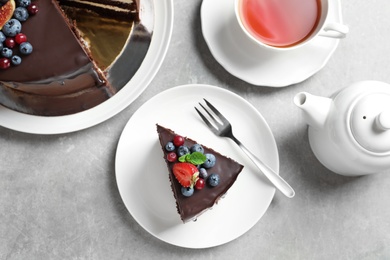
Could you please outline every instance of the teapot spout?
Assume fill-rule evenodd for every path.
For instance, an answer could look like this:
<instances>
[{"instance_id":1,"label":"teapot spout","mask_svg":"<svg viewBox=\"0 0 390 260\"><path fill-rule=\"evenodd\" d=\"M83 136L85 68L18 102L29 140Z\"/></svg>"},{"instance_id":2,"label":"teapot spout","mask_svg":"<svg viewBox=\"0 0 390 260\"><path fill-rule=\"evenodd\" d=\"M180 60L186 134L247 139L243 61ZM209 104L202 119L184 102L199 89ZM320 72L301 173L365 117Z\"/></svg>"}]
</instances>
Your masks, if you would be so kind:
<instances>
[{"instance_id":1,"label":"teapot spout","mask_svg":"<svg viewBox=\"0 0 390 260\"><path fill-rule=\"evenodd\" d=\"M332 103L332 99L329 98L316 96L305 92L299 92L294 98L294 104L301 109L306 123L316 129L319 129L323 128L330 111Z\"/></svg>"}]
</instances>

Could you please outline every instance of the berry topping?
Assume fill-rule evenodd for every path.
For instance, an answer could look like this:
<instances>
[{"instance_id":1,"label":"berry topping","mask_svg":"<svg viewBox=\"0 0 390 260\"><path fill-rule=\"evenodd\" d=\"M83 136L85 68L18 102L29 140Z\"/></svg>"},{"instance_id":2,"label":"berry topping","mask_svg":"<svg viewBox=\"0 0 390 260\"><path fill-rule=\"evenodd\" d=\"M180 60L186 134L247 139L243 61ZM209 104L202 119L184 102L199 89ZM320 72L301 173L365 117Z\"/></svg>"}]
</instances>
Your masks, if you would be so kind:
<instances>
[{"instance_id":1,"label":"berry topping","mask_svg":"<svg viewBox=\"0 0 390 260\"><path fill-rule=\"evenodd\" d=\"M0 42L4 42L6 39L6 37L2 31L0 31Z\"/></svg>"},{"instance_id":2,"label":"berry topping","mask_svg":"<svg viewBox=\"0 0 390 260\"><path fill-rule=\"evenodd\" d=\"M200 168L199 171L199 177L203 179L206 179L208 176L207 170L204 168Z\"/></svg>"},{"instance_id":3,"label":"berry topping","mask_svg":"<svg viewBox=\"0 0 390 260\"><path fill-rule=\"evenodd\" d=\"M4 34L5 35L9 37L13 37L17 34L21 32L22 28L22 26L19 20L13 18L6 22L3 27L2 30Z\"/></svg>"},{"instance_id":4,"label":"berry topping","mask_svg":"<svg viewBox=\"0 0 390 260\"><path fill-rule=\"evenodd\" d=\"M207 183L212 187L214 187L218 185L219 185L220 180L220 176L218 174L212 173L207 179Z\"/></svg>"},{"instance_id":5,"label":"berry topping","mask_svg":"<svg viewBox=\"0 0 390 260\"><path fill-rule=\"evenodd\" d=\"M204 188L205 184L205 180L201 178L199 178L196 183L195 185L195 189L200 190Z\"/></svg>"},{"instance_id":6,"label":"berry topping","mask_svg":"<svg viewBox=\"0 0 390 260\"><path fill-rule=\"evenodd\" d=\"M176 162L177 160L177 156L175 152L171 152L167 154L167 160L170 162Z\"/></svg>"},{"instance_id":7,"label":"berry topping","mask_svg":"<svg viewBox=\"0 0 390 260\"><path fill-rule=\"evenodd\" d=\"M11 61L12 65L16 66L21 64L22 60L20 56L15 55L11 57Z\"/></svg>"},{"instance_id":8,"label":"berry topping","mask_svg":"<svg viewBox=\"0 0 390 260\"><path fill-rule=\"evenodd\" d=\"M177 147L184 145L184 137L180 136L181 135L176 135L173 140L174 145Z\"/></svg>"},{"instance_id":9,"label":"berry topping","mask_svg":"<svg viewBox=\"0 0 390 260\"><path fill-rule=\"evenodd\" d=\"M10 60L7 58L0 58L0 69L6 69L10 67Z\"/></svg>"},{"instance_id":10,"label":"berry topping","mask_svg":"<svg viewBox=\"0 0 390 260\"><path fill-rule=\"evenodd\" d=\"M182 187L181 192L183 196L191 196L196 192L202 192L206 185L209 187L214 187L220 184L220 177L217 173L209 174L210 170L216 163L216 157L211 151L205 153L205 148L200 144L191 142L191 140L179 135L174 135L171 140L166 141L165 145L163 148L166 161L170 163L169 165L171 172Z\"/></svg>"},{"instance_id":11,"label":"berry topping","mask_svg":"<svg viewBox=\"0 0 390 260\"><path fill-rule=\"evenodd\" d=\"M31 4L31 0L16 0L17 6L23 7L27 7Z\"/></svg>"},{"instance_id":12,"label":"berry topping","mask_svg":"<svg viewBox=\"0 0 390 260\"><path fill-rule=\"evenodd\" d=\"M27 55L32 53L33 49L32 45L28 42L23 42L20 44L20 48L19 49L22 54Z\"/></svg>"},{"instance_id":13,"label":"berry topping","mask_svg":"<svg viewBox=\"0 0 390 260\"><path fill-rule=\"evenodd\" d=\"M7 47L12 49L15 45L15 39L11 37L8 37L7 39L6 37L5 44Z\"/></svg>"},{"instance_id":14,"label":"berry topping","mask_svg":"<svg viewBox=\"0 0 390 260\"><path fill-rule=\"evenodd\" d=\"M174 146L173 142L168 142L165 146L166 151L171 152L175 150L175 146Z\"/></svg>"},{"instance_id":15,"label":"berry topping","mask_svg":"<svg viewBox=\"0 0 390 260\"><path fill-rule=\"evenodd\" d=\"M183 187L191 187L195 184L199 177L198 178L199 173L197 168L194 164L184 162L184 163L179 162L179 163L174 164L172 168L172 171L175 177L178 181Z\"/></svg>"},{"instance_id":16,"label":"berry topping","mask_svg":"<svg viewBox=\"0 0 390 260\"><path fill-rule=\"evenodd\" d=\"M203 147L199 144L194 144L190 149L191 153L196 152L204 153L204 151Z\"/></svg>"},{"instance_id":17,"label":"berry topping","mask_svg":"<svg viewBox=\"0 0 390 260\"><path fill-rule=\"evenodd\" d=\"M0 65L2 69L8 68L10 64L17 66L21 64L22 60L21 55L28 55L32 53L33 47L27 40L27 36L22 31L22 22L28 21L29 15L38 13L38 6L30 0L0 0L0 53L3 58L7 58L1 60L2 64Z\"/></svg>"},{"instance_id":18,"label":"berry topping","mask_svg":"<svg viewBox=\"0 0 390 260\"><path fill-rule=\"evenodd\" d=\"M181 192L185 197L189 197L193 195L194 191L194 188L190 187L181 187Z\"/></svg>"},{"instance_id":19,"label":"berry topping","mask_svg":"<svg viewBox=\"0 0 390 260\"><path fill-rule=\"evenodd\" d=\"M16 35L15 38L15 42L18 44L20 44L27 41L27 36L25 34L21 33L20 33Z\"/></svg>"},{"instance_id":20,"label":"berry topping","mask_svg":"<svg viewBox=\"0 0 390 260\"><path fill-rule=\"evenodd\" d=\"M4 47L1 52L1 56L5 57L6 58L10 58L13 54L12 49L5 47Z\"/></svg>"},{"instance_id":21,"label":"berry topping","mask_svg":"<svg viewBox=\"0 0 390 260\"><path fill-rule=\"evenodd\" d=\"M26 21L29 17L29 13L27 9L24 7L23 7L20 6L16 8L13 15L16 19L22 22Z\"/></svg>"},{"instance_id":22,"label":"berry topping","mask_svg":"<svg viewBox=\"0 0 390 260\"><path fill-rule=\"evenodd\" d=\"M191 153L190 152L189 148L186 146L182 146L184 145L181 146L177 149L177 153L179 157L183 156L184 155Z\"/></svg>"},{"instance_id":23,"label":"berry topping","mask_svg":"<svg viewBox=\"0 0 390 260\"><path fill-rule=\"evenodd\" d=\"M213 167L215 165L216 161L216 159L214 155L209 153L204 155L206 155L206 160L203 164L203 167L207 169Z\"/></svg>"},{"instance_id":24,"label":"berry topping","mask_svg":"<svg viewBox=\"0 0 390 260\"><path fill-rule=\"evenodd\" d=\"M30 15L36 15L34 14L38 13L38 6L35 4L34 3L30 4L27 8L27 9Z\"/></svg>"}]
</instances>

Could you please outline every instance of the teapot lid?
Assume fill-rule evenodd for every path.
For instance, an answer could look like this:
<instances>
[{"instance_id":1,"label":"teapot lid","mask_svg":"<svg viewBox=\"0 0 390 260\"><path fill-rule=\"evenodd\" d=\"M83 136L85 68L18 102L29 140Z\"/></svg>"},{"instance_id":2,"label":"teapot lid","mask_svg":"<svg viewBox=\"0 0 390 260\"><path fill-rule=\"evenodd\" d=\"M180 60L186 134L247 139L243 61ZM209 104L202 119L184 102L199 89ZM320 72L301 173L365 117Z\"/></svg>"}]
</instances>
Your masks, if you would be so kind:
<instances>
[{"instance_id":1,"label":"teapot lid","mask_svg":"<svg viewBox=\"0 0 390 260\"><path fill-rule=\"evenodd\" d=\"M352 109L350 120L351 131L356 141L364 148L369 151L376 153L385 153L390 152L390 93L373 93L364 96L356 102Z\"/></svg>"}]
</instances>

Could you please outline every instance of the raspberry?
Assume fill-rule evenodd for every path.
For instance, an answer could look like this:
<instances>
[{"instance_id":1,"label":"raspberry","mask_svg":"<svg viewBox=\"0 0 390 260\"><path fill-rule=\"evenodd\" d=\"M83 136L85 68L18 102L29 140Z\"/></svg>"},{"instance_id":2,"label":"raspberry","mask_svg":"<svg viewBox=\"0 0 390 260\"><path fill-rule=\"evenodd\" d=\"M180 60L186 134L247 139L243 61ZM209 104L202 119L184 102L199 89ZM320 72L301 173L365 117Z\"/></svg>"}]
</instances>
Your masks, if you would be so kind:
<instances>
[{"instance_id":1,"label":"raspberry","mask_svg":"<svg viewBox=\"0 0 390 260\"><path fill-rule=\"evenodd\" d=\"M177 160L177 156L175 152L171 152L167 154L167 160L170 162L175 162Z\"/></svg>"},{"instance_id":2,"label":"raspberry","mask_svg":"<svg viewBox=\"0 0 390 260\"><path fill-rule=\"evenodd\" d=\"M18 44L20 44L27 41L27 36L25 34L21 33L20 33L16 35L15 38L15 42Z\"/></svg>"},{"instance_id":3,"label":"raspberry","mask_svg":"<svg viewBox=\"0 0 390 260\"><path fill-rule=\"evenodd\" d=\"M9 68L11 64L9 59L7 58L0 58L0 69L5 69Z\"/></svg>"},{"instance_id":4,"label":"raspberry","mask_svg":"<svg viewBox=\"0 0 390 260\"><path fill-rule=\"evenodd\" d=\"M195 189L200 190L204 188L205 184L206 183L204 179L200 178L199 178L196 183L195 185Z\"/></svg>"},{"instance_id":5,"label":"raspberry","mask_svg":"<svg viewBox=\"0 0 390 260\"><path fill-rule=\"evenodd\" d=\"M29 14L31 15L35 15L38 11L38 6L36 4L32 3L33 4L30 4L27 8Z\"/></svg>"},{"instance_id":6,"label":"raspberry","mask_svg":"<svg viewBox=\"0 0 390 260\"><path fill-rule=\"evenodd\" d=\"M5 41L5 44L7 47L12 49L15 45L15 39L11 37L7 37Z\"/></svg>"},{"instance_id":7,"label":"raspberry","mask_svg":"<svg viewBox=\"0 0 390 260\"><path fill-rule=\"evenodd\" d=\"M182 146L184 143L184 138L182 136L178 135L176 135L173 140L174 145L177 147Z\"/></svg>"}]
</instances>

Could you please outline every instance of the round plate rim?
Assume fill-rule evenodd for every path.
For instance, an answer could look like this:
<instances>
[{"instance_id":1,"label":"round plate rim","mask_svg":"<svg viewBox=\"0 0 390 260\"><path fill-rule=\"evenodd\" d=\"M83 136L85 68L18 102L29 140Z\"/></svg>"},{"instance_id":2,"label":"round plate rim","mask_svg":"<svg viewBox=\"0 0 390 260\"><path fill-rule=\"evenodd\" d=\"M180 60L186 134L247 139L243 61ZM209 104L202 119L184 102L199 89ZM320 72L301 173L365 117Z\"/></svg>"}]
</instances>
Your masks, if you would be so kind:
<instances>
[{"instance_id":1,"label":"round plate rim","mask_svg":"<svg viewBox=\"0 0 390 260\"><path fill-rule=\"evenodd\" d=\"M120 168L121 161L126 149L125 141L131 141L128 139L128 130L139 121L142 114L143 115L149 115L146 112L153 103L168 96L177 96L181 93L193 93L194 87L198 90L203 88L202 93L210 92L214 93L220 93L216 96L224 96L228 95L235 99L239 99L247 105L247 109L250 109L259 116L261 122L268 132L267 134L271 139L272 146L270 150L273 155L273 165L269 164L278 174L279 170L279 158L276 143L271 130L264 118L250 103L238 95L232 92L222 88L210 85L202 84L186 84L166 90L156 95L141 106L132 116L124 128L118 143L115 161L115 170L118 189L123 202L129 212L137 223L150 234L166 243L181 247L190 248L205 248L218 246L229 242L239 237L251 229L260 219L264 215L270 204L275 194L275 188L265 180L268 186L267 188L268 196L265 202L264 209L256 218L256 220L244 229L237 233L233 236L221 238L219 241L214 241L207 244L189 244L185 242L174 239L167 234L154 232L146 223L145 217L139 217L132 207L135 207L130 197L126 196L129 187L124 184L125 175ZM179 229L184 225L188 225L188 223L184 224L180 222ZM157 133L154 131L155 137L157 141ZM143 117L143 122L145 122L146 120L144 116ZM143 123L139 126L144 128ZM154 121L152 126L155 126ZM180 220L179 216L176 217Z\"/></svg>"}]
</instances>

